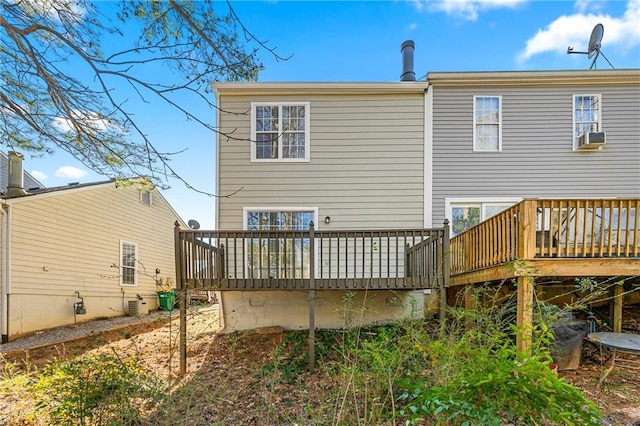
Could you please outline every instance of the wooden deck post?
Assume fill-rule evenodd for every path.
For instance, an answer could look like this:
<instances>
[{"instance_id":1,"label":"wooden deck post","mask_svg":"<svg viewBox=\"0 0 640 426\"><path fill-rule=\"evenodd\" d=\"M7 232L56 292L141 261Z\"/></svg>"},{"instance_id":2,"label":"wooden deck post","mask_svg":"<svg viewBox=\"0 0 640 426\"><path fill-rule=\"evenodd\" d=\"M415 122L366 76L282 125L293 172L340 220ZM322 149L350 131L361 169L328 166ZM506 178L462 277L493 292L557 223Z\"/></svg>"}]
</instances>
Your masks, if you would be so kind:
<instances>
[{"instance_id":1,"label":"wooden deck post","mask_svg":"<svg viewBox=\"0 0 640 426\"><path fill-rule=\"evenodd\" d=\"M616 284L613 289L613 298L612 321L612 326L613 332L622 333L622 324L623 302L623 284Z\"/></svg>"},{"instance_id":2,"label":"wooden deck post","mask_svg":"<svg viewBox=\"0 0 640 426\"><path fill-rule=\"evenodd\" d=\"M442 248L441 246L442 254L441 258L442 260L442 276L440 288L439 312L440 320L442 321L446 320L447 300L447 290L449 286L450 274L450 264L451 260L450 251L450 228L448 219L445 219L443 226Z\"/></svg>"},{"instance_id":3,"label":"wooden deck post","mask_svg":"<svg viewBox=\"0 0 640 426\"><path fill-rule=\"evenodd\" d=\"M532 324L534 293L534 278L529 275L530 271L518 272L518 274L523 273L528 275L517 275L517 332L516 341L517 351L525 356L529 355L532 337ZM535 200L525 200L520 203L518 211L517 246L518 259L521 261L531 259L535 257L536 217L536 204Z\"/></svg>"},{"instance_id":4,"label":"wooden deck post","mask_svg":"<svg viewBox=\"0 0 640 426\"><path fill-rule=\"evenodd\" d=\"M182 279L183 255L181 249L182 247L179 234L180 230L180 225L177 220L174 225L174 250L176 282L176 287L178 291L178 296L180 313L179 336L179 342L180 368L179 372L180 376L184 376L186 374L187 364L187 358L186 335L187 330L186 307L186 286Z\"/></svg>"},{"instance_id":5,"label":"wooden deck post","mask_svg":"<svg viewBox=\"0 0 640 426\"><path fill-rule=\"evenodd\" d=\"M517 330L516 341L517 351L525 356L529 355L532 336L533 293L534 285L534 281L532 277L528 276L517 277Z\"/></svg>"},{"instance_id":6,"label":"wooden deck post","mask_svg":"<svg viewBox=\"0 0 640 426\"><path fill-rule=\"evenodd\" d=\"M314 372L315 366L315 301L316 297L315 292L315 240L314 223L310 222L309 239L309 256L310 260L309 281L309 301L308 299L309 307L309 370Z\"/></svg>"}]
</instances>

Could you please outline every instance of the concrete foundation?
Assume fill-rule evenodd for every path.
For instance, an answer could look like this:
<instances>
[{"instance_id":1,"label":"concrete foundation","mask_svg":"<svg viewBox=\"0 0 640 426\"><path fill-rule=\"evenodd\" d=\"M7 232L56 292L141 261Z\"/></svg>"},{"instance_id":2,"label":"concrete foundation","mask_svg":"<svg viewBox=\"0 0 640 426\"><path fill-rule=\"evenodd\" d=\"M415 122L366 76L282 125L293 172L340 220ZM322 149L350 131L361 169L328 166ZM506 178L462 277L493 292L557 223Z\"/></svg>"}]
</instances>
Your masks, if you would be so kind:
<instances>
[{"instance_id":1,"label":"concrete foundation","mask_svg":"<svg viewBox=\"0 0 640 426\"><path fill-rule=\"evenodd\" d=\"M425 295L423 291L399 291L381 290L359 291L316 291L315 310L315 320L316 328L331 329L392 322L407 317L423 318L425 314ZM221 304L224 326L223 333L247 330L263 327L280 326L286 330L309 329L309 291L228 291L222 292Z\"/></svg>"}]
</instances>

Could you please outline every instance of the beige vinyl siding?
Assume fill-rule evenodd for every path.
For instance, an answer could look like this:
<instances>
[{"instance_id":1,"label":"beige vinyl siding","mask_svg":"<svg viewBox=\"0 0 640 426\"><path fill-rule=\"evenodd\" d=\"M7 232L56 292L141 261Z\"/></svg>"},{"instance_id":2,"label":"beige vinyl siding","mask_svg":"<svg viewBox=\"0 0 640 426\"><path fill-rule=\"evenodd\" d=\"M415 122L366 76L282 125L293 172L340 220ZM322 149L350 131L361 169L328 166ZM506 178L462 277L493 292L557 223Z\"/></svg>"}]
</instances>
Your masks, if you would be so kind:
<instances>
[{"instance_id":1,"label":"beige vinyl siding","mask_svg":"<svg viewBox=\"0 0 640 426\"><path fill-rule=\"evenodd\" d=\"M156 307L155 283L151 277L139 274L137 287L126 287L123 293L119 284L119 269L110 265L120 265L120 240L137 243L140 266L144 265L148 274L153 275L156 268L160 268L160 276L175 279L174 246L173 238L174 222L178 219L162 197L154 195L152 207L140 203L139 191L130 185L116 188L115 183L24 198L11 204L11 272L10 335L73 322L73 303L77 301L75 294L77 290L85 299L87 314L77 319L84 320L101 316L121 315L126 308L126 301L135 299L136 293L144 296L150 308ZM49 305L43 310L36 304L48 300Z\"/></svg>"},{"instance_id":2,"label":"beige vinyl siding","mask_svg":"<svg viewBox=\"0 0 640 426\"><path fill-rule=\"evenodd\" d=\"M238 112L238 115L220 112L220 124L223 132L235 131L232 136L249 139L250 135L250 117L248 112L252 102L310 102L310 163L250 163L250 142L227 140L223 134L219 139L219 181L220 195L225 195L242 188L236 195L219 200L219 229L240 229L242 225L242 207L319 207L319 229L353 229L418 227L423 225L424 139L424 93L418 93L320 95L314 94L295 96L234 96L227 94L221 96L220 106L223 111ZM325 216L331 216L331 224L327 226L323 221Z\"/></svg>"},{"instance_id":3,"label":"beige vinyl siding","mask_svg":"<svg viewBox=\"0 0 640 426\"><path fill-rule=\"evenodd\" d=\"M636 197L640 195L640 86L636 84L622 85L602 85L579 85L547 87L492 87L476 86L460 88L448 87L433 87L433 223L441 223L445 215L444 198L564 197ZM602 131L606 132L606 145L601 151L574 151L572 134L573 94L602 94ZM474 95L502 96L502 152L472 152L472 116Z\"/></svg>"}]
</instances>

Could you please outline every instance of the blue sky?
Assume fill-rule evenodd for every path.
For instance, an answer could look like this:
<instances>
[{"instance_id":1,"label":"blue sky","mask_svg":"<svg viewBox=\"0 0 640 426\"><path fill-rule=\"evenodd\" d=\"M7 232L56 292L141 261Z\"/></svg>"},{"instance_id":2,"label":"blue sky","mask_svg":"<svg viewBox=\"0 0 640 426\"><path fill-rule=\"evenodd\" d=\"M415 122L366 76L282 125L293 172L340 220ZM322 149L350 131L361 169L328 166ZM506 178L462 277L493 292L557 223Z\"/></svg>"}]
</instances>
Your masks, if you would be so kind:
<instances>
[{"instance_id":1,"label":"blue sky","mask_svg":"<svg viewBox=\"0 0 640 426\"><path fill-rule=\"evenodd\" d=\"M259 81L398 81L401 70L400 44L409 38L415 41L415 68L417 77L436 71L486 71L588 69L592 62L584 55L567 55L567 46L573 46L577 52L587 50L588 39L595 24L604 24L602 51L616 68L640 68L640 0L618 1L581 0L575 1L478 0L415 1L303 2L284 1L254 2L231 2L234 9L245 25L261 40L265 40L283 56L294 55L287 61L277 61L266 52L261 56L266 69L260 75ZM193 185L214 193L215 135L192 122L187 122L182 114L157 101L150 104L137 103L135 112L144 131L158 148L165 151L185 151L173 160L172 166ZM70 182L89 182L103 179L63 152L39 158L25 157L25 168L48 186L63 185ZM214 225L214 202L211 198L192 191L176 180L163 194L184 219L196 218L206 230ZM598 69L610 68L602 57L596 64ZM210 111L212 122L216 113Z\"/></svg>"}]
</instances>

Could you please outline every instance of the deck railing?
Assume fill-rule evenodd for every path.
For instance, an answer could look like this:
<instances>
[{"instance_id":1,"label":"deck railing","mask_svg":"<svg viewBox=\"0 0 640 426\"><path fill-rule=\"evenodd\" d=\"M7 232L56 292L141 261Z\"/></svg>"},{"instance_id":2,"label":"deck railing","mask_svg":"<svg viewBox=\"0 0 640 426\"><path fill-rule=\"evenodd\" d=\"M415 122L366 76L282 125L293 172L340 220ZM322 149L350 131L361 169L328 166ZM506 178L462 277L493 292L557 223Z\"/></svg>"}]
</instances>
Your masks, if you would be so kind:
<instances>
[{"instance_id":1,"label":"deck railing","mask_svg":"<svg viewBox=\"0 0 640 426\"><path fill-rule=\"evenodd\" d=\"M510 262L516 259L555 258L640 257L640 199L527 199L486 220L457 236L451 240L451 274L456 274L473 271Z\"/></svg>"},{"instance_id":2,"label":"deck railing","mask_svg":"<svg viewBox=\"0 0 640 426\"><path fill-rule=\"evenodd\" d=\"M314 289L318 290L353 289L414 289L437 288L448 280L448 265L445 255L448 251L448 224L441 229L373 230L305 231L217 231L183 230L175 227L177 281L179 288L229 290L297 290Z\"/></svg>"}]
</instances>

